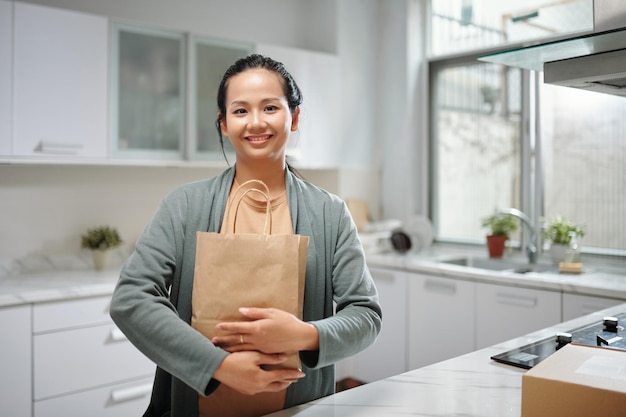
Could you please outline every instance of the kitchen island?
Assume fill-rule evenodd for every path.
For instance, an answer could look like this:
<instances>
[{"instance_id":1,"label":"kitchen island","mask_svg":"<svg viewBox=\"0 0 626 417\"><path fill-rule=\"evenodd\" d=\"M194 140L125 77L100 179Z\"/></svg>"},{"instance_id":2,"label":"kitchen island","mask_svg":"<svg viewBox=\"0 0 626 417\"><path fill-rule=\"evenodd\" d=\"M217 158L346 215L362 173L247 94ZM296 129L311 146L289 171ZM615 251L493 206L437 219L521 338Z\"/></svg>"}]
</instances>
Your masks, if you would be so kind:
<instances>
[{"instance_id":1,"label":"kitchen island","mask_svg":"<svg viewBox=\"0 0 626 417\"><path fill-rule=\"evenodd\" d=\"M399 416L425 416L502 417L521 417L521 387L522 377L526 370L492 361L490 357L517 347L595 322L602 321L603 317L616 315L626 311L626 303L624 303L520 337L486 348L445 361L351 389L299 406L268 415L274 417L308 416L330 417L367 416L376 417ZM435 336L432 343L436 343Z\"/></svg>"}]
</instances>

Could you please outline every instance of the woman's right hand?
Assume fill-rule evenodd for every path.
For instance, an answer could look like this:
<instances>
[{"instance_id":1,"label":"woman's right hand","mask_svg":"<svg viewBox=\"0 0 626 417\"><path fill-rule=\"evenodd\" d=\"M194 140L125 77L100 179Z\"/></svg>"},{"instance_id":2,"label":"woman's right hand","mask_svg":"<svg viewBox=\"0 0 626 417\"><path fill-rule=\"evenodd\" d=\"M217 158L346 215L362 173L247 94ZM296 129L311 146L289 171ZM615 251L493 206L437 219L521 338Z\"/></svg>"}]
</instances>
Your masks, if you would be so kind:
<instances>
[{"instance_id":1,"label":"woman's right hand","mask_svg":"<svg viewBox=\"0 0 626 417\"><path fill-rule=\"evenodd\" d=\"M303 372L299 370L289 369L277 369L267 370L263 369L263 365L277 365L287 361L288 355L282 353L276 354L266 354L256 351L243 351L229 354L222 362L213 375L214 378L243 394L252 395L262 392L273 392L280 391L287 388L291 383L305 376Z\"/></svg>"}]
</instances>

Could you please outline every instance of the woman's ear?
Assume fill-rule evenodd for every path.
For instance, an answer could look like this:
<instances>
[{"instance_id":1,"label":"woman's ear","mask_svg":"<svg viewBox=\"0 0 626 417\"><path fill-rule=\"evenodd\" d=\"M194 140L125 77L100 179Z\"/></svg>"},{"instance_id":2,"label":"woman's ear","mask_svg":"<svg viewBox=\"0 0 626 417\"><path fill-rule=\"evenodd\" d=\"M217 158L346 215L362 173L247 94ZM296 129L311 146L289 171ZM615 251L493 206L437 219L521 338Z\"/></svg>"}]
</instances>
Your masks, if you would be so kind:
<instances>
[{"instance_id":1,"label":"woman's ear","mask_svg":"<svg viewBox=\"0 0 626 417\"><path fill-rule=\"evenodd\" d=\"M222 116L220 112L218 112L217 117L219 121L219 125L223 135L228 137L227 130L226 118Z\"/></svg>"},{"instance_id":2,"label":"woman's ear","mask_svg":"<svg viewBox=\"0 0 626 417\"><path fill-rule=\"evenodd\" d=\"M299 123L300 107L298 106L292 113L291 131L296 131L298 128Z\"/></svg>"}]
</instances>

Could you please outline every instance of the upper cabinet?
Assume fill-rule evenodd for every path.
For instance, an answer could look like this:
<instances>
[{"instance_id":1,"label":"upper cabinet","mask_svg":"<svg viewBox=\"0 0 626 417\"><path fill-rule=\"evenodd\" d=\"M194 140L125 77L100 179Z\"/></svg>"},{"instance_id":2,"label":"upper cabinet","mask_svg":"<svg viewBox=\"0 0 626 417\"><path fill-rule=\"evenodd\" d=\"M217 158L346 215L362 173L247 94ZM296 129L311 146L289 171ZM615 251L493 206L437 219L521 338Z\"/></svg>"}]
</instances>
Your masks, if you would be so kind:
<instances>
[{"instance_id":1,"label":"upper cabinet","mask_svg":"<svg viewBox=\"0 0 626 417\"><path fill-rule=\"evenodd\" d=\"M7 155L11 153L12 108L12 58L13 52L12 37L13 33L12 26L12 13L13 3L5 0L0 0L0 155Z\"/></svg>"},{"instance_id":2,"label":"upper cabinet","mask_svg":"<svg viewBox=\"0 0 626 417\"><path fill-rule=\"evenodd\" d=\"M235 163L234 153L227 139L220 141L216 127L217 109L216 96L223 74L233 62L255 51L254 43L218 39L187 32L119 21L103 16L15 1L0 0L0 159L60 163L119 163L158 163L210 161ZM271 45L256 45L257 51L284 63L303 92L299 127L288 144L288 161L297 168L340 168L341 132L339 111L340 61L337 55Z\"/></svg>"},{"instance_id":3,"label":"upper cabinet","mask_svg":"<svg viewBox=\"0 0 626 417\"><path fill-rule=\"evenodd\" d=\"M185 127L184 123L185 105L185 69L184 37L182 33L152 30L126 26L113 25L111 48L111 111L112 157L152 157L166 159L181 159L183 155Z\"/></svg>"},{"instance_id":4,"label":"upper cabinet","mask_svg":"<svg viewBox=\"0 0 626 417\"><path fill-rule=\"evenodd\" d=\"M298 130L292 133L288 149L289 162L299 168L335 168L341 166L340 152L341 148L340 109L340 59L335 55L299 49L259 44L257 48L258 53L268 56L283 63L285 67L291 74L302 91L303 99Z\"/></svg>"},{"instance_id":5,"label":"upper cabinet","mask_svg":"<svg viewBox=\"0 0 626 417\"><path fill-rule=\"evenodd\" d=\"M111 127L113 157L120 158L198 160L223 160L222 152L215 126L217 111L216 98L218 86L225 71L237 59L250 53L252 45L241 43L220 41L174 31L166 31L114 24L112 28L111 69Z\"/></svg>"},{"instance_id":6,"label":"upper cabinet","mask_svg":"<svg viewBox=\"0 0 626 417\"><path fill-rule=\"evenodd\" d=\"M11 142L11 154L17 156L42 156L105 157L107 153L107 70L108 20L104 17L30 4L14 2L13 33L13 132Z\"/></svg>"}]
</instances>

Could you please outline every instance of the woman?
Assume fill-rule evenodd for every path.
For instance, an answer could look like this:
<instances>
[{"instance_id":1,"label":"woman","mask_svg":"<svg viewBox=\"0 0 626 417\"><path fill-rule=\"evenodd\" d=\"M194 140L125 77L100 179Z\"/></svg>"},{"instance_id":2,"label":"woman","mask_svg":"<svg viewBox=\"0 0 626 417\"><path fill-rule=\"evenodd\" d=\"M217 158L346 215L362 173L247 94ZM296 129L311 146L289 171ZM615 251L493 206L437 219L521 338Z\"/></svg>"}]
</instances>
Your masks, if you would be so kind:
<instances>
[{"instance_id":1,"label":"woman","mask_svg":"<svg viewBox=\"0 0 626 417\"><path fill-rule=\"evenodd\" d=\"M158 365L152 399L147 415L196 416L211 415L211 401L221 386L242 397L236 403L253 402L258 396L269 395L273 404L272 408L259 410L257 415L307 402L335 392L334 363L358 352L373 343L380 330L382 315L375 286L368 270L355 227L344 202L337 197L299 178L286 164L285 152L290 133L297 130L302 96L294 80L281 63L256 54L239 60L226 71L218 91L218 133L227 137L235 150L236 164L217 177L181 186L165 197L123 268L111 303L111 317L133 344ZM210 340L191 326L196 231L220 231L232 190L251 179L262 180L269 188L273 220L280 228L309 238L302 320L281 310L242 307L241 312L252 321L219 324L221 335ZM247 204L242 204L246 228L254 228L265 210L258 210L253 196L249 194ZM303 370L266 368L285 361L289 351L299 351Z\"/></svg>"}]
</instances>

